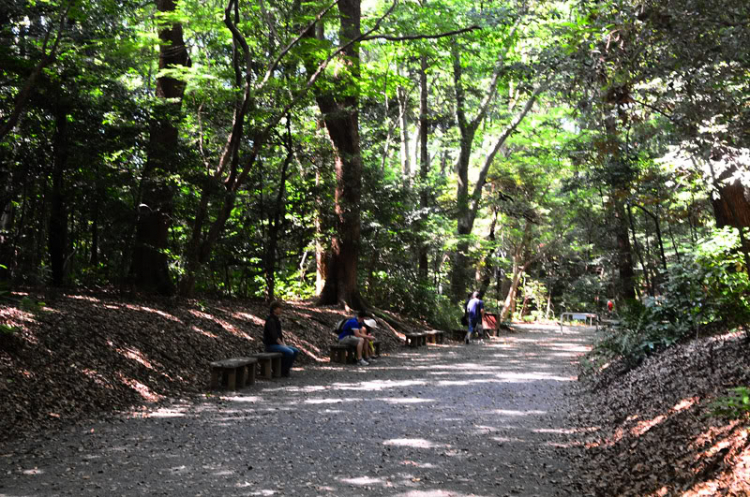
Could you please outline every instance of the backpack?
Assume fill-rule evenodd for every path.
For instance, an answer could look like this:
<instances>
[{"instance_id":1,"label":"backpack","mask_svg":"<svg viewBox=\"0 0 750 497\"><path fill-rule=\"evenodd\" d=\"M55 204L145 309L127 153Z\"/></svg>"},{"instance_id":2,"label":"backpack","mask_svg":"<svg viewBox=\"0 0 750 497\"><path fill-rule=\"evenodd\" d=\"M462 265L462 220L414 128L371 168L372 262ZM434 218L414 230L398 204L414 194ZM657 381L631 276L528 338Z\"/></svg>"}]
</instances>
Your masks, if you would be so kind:
<instances>
[{"instance_id":1,"label":"backpack","mask_svg":"<svg viewBox=\"0 0 750 497\"><path fill-rule=\"evenodd\" d=\"M344 324L351 318L345 318L339 321L338 321L334 329L334 331L336 334L337 338L343 330L343 328Z\"/></svg>"}]
</instances>

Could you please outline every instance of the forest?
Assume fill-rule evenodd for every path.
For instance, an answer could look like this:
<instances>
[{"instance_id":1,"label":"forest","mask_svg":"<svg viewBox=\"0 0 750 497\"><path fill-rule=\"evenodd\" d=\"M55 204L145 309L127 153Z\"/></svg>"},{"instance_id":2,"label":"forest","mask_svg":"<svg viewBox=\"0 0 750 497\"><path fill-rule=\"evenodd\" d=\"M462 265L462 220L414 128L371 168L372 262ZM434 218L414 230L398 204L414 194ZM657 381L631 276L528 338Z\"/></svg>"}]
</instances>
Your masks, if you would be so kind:
<instances>
[{"instance_id":1,"label":"forest","mask_svg":"<svg viewBox=\"0 0 750 497\"><path fill-rule=\"evenodd\" d=\"M669 314L669 340L712 323L747 319L748 227L748 52L747 5L731 0L500 2L424 1L250 2L246 1L7 1L0 17L0 155L0 257L3 285L115 287L167 295L204 293L251 298L318 298L321 303L392 309L439 323L455 321L468 291L479 290L502 319L547 320L566 310L601 310L608 299L631 314Z\"/></svg>"},{"instance_id":2,"label":"forest","mask_svg":"<svg viewBox=\"0 0 750 497\"><path fill-rule=\"evenodd\" d=\"M458 329L468 294L477 291L502 326L555 323L564 312L593 312L617 324L597 336L594 352L583 361L584 373L602 373L595 382L602 393L617 374L647 399L648 371L726 374L706 381L705 392L725 395L710 408L735 420L731 433L745 433L729 452L747 458L750 379L745 368L750 330L750 2L736 0L226 0L2 0L0 16L0 370L13 372L0 383L1 394L16 395L0 412L41 418L14 388L25 380L24 359L45 367L55 362L29 352L31 344L44 343L50 353L86 339L73 333L76 323L48 317L39 321L69 336L55 343L32 337L26 328L32 316L67 291L93 295L60 306L103 327L113 319L102 313L132 298L190 305L169 322L165 309L145 308L152 320L133 321L155 349L173 346L159 333L233 305L244 318L211 319L236 335L202 350L219 354L248 345L238 328L257 324L270 301L297 302L290 321L316 327L323 337L342 311L373 310L397 332L402 321L442 330ZM198 372L208 359L198 346L167 377L188 378L198 392ZM711 345L695 354L676 347L729 333L743 342L736 351ZM631 422L622 390L607 390L615 424ZM666 398L675 414L692 394L675 382ZM322 361L318 341L299 335L309 360ZM109 398L79 407L93 410L126 401ZM141 364L148 363L123 345L117 353ZM702 478L687 475L667 494ZM203 340L219 332L197 324ZM672 362L662 368L649 361L658 355ZM612 470L611 479L628 472Z\"/></svg>"}]
</instances>

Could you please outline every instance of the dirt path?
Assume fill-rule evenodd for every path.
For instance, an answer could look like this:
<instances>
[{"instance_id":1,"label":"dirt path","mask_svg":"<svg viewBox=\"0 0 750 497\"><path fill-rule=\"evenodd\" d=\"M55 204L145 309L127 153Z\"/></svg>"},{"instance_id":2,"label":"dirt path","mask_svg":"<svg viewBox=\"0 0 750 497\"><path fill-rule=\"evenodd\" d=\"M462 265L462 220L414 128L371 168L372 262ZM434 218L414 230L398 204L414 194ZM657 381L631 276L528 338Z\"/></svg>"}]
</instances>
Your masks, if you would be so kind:
<instances>
[{"instance_id":1,"label":"dirt path","mask_svg":"<svg viewBox=\"0 0 750 497\"><path fill-rule=\"evenodd\" d=\"M546 496L570 494L566 453L573 437L566 425L567 393L575 380L574 360L588 347L594 329L581 327L559 334L550 329L524 327L520 332L481 344L432 346L415 350L400 350L367 367L314 367L294 371L291 379L261 382L232 396L212 397L196 402L181 402L139 418L115 419L0 447L0 496L55 495L165 495L174 496L309 495L352 496Z\"/></svg>"}]
</instances>

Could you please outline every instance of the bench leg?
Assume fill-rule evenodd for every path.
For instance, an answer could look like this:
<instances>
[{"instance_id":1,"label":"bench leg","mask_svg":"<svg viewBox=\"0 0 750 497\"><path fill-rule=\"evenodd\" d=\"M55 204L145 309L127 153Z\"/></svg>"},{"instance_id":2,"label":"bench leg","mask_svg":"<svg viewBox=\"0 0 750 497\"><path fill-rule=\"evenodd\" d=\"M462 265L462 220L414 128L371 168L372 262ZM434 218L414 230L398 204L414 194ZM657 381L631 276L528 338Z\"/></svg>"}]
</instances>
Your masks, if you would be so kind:
<instances>
[{"instance_id":1,"label":"bench leg","mask_svg":"<svg viewBox=\"0 0 750 497\"><path fill-rule=\"evenodd\" d=\"M260 377L266 379L272 379L272 367L270 359L259 361L258 363L260 367Z\"/></svg>"},{"instance_id":2,"label":"bench leg","mask_svg":"<svg viewBox=\"0 0 750 497\"><path fill-rule=\"evenodd\" d=\"M280 378L281 376L281 358L273 358L272 361L272 374L274 378Z\"/></svg>"},{"instance_id":3,"label":"bench leg","mask_svg":"<svg viewBox=\"0 0 750 497\"><path fill-rule=\"evenodd\" d=\"M211 373L210 388L213 389L218 389L220 385L219 381L221 372L220 368L215 368L215 367L211 369Z\"/></svg>"},{"instance_id":4,"label":"bench leg","mask_svg":"<svg viewBox=\"0 0 750 497\"><path fill-rule=\"evenodd\" d=\"M255 364L251 364L245 367L245 368L247 372L246 379L246 384L249 385L254 385L256 381L256 366Z\"/></svg>"},{"instance_id":5,"label":"bench leg","mask_svg":"<svg viewBox=\"0 0 750 497\"><path fill-rule=\"evenodd\" d=\"M236 388L236 384L237 368L227 369L227 385L228 389L233 390L237 389Z\"/></svg>"},{"instance_id":6,"label":"bench leg","mask_svg":"<svg viewBox=\"0 0 750 497\"><path fill-rule=\"evenodd\" d=\"M380 343L378 342L376 343L374 343L375 353L376 356L380 356Z\"/></svg>"}]
</instances>

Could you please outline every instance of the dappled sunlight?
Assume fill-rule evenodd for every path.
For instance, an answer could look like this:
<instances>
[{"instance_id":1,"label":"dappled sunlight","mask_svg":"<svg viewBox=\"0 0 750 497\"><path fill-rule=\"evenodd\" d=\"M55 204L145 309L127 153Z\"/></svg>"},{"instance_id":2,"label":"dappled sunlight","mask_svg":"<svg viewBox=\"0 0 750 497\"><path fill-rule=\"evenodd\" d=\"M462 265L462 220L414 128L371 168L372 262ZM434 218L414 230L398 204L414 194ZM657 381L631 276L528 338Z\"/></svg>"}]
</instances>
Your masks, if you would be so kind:
<instances>
[{"instance_id":1,"label":"dappled sunlight","mask_svg":"<svg viewBox=\"0 0 750 497\"><path fill-rule=\"evenodd\" d=\"M163 399L163 396L153 392L149 388L149 387L138 381L134 379L127 377L118 371L117 376L120 381L138 393L145 401L150 402L156 402Z\"/></svg>"},{"instance_id":2,"label":"dappled sunlight","mask_svg":"<svg viewBox=\"0 0 750 497\"><path fill-rule=\"evenodd\" d=\"M79 300L94 303L99 303L103 302L99 299L91 296L79 295L66 295L65 297L69 299L75 300Z\"/></svg>"},{"instance_id":3,"label":"dappled sunlight","mask_svg":"<svg viewBox=\"0 0 750 497\"><path fill-rule=\"evenodd\" d=\"M182 320L172 315L160 310L148 307L131 304L124 304L124 307L131 310L147 312L157 315L163 318L180 324L184 324Z\"/></svg>"},{"instance_id":4,"label":"dappled sunlight","mask_svg":"<svg viewBox=\"0 0 750 497\"><path fill-rule=\"evenodd\" d=\"M265 326L265 319L255 316L255 315L243 312L233 312L225 310L230 316L237 319L241 319L249 321L259 326Z\"/></svg>"},{"instance_id":5,"label":"dappled sunlight","mask_svg":"<svg viewBox=\"0 0 750 497\"><path fill-rule=\"evenodd\" d=\"M30 476L41 475L45 473L45 471L41 469L37 468L31 468L33 469L29 469L23 470L21 472L22 474Z\"/></svg>"},{"instance_id":6,"label":"dappled sunlight","mask_svg":"<svg viewBox=\"0 0 750 497\"><path fill-rule=\"evenodd\" d=\"M433 489L435 490L413 490L402 493L395 494L394 497L483 497L479 494L473 493L467 494L450 490Z\"/></svg>"},{"instance_id":7,"label":"dappled sunlight","mask_svg":"<svg viewBox=\"0 0 750 497\"><path fill-rule=\"evenodd\" d=\"M398 439L392 439L384 441L382 445L391 446L406 447L422 449L429 449L441 447L446 447L442 444L436 444L428 440L419 438L400 438Z\"/></svg>"},{"instance_id":8,"label":"dappled sunlight","mask_svg":"<svg viewBox=\"0 0 750 497\"><path fill-rule=\"evenodd\" d=\"M415 404L424 403L437 402L437 399L419 398L378 398L377 400L392 404Z\"/></svg>"},{"instance_id":9,"label":"dappled sunlight","mask_svg":"<svg viewBox=\"0 0 750 497\"><path fill-rule=\"evenodd\" d=\"M381 391L386 389L410 386L425 385L427 381L419 380L406 380L402 381L384 380L373 380L371 381L365 381L357 384L347 383L332 383L331 388L335 390L375 391Z\"/></svg>"},{"instance_id":10,"label":"dappled sunlight","mask_svg":"<svg viewBox=\"0 0 750 497\"><path fill-rule=\"evenodd\" d=\"M186 416L186 408L162 408L150 413L150 417L157 418L177 418Z\"/></svg>"},{"instance_id":11,"label":"dappled sunlight","mask_svg":"<svg viewBox=\"0 0 750 497\"><path fill-rule=\"evenodd\" d=\"M420 468L425 469L429 469L436 468L436 465L429 463L422 462L409 460L405 460L400 462L400 464L406 466L411 466Z\"/></svg>"},{"instance_id":12,"label":"dappled sunlight","mask_svg":"<svg viewBox=\"0 0 750 497\"><path fill-rule=\"evenodd\" d=\"M506 372L508 373L501 373L496 375L497 378L509 382L521 382L528 381L547 380L569 382L577 381L577 377L573 376L558 376L556 375L538 372L518 373Z\"/></svg>"},{"instance_id":13,"label":"dappled sunlight","mask_svg":"<svg viewBox=\"0 0 750 497\"><path fill-rule=\"evenodd\" d=\"M524 411L512 410L498 409L491 412L504 416L517 416L538 415L542 415L547 414L547 411L533 410Z\"/></svg>"},{"instance_id":14,"label":"dappled sunlight","mask_svg":"<svg viewBox=\"0 0 750 497\"><path fill-rule=\"evenodd\" d=\"M667 419L667 416L663 415L659 415L652 419L639 422L635 427L631 428L630 434L634 436L641 436L655 426L661 423Z\"/></svg>"},{"instance_id":15,"label":"dappled sunlight","mask_svg":"<svg viewBox=\"0 0 750 497\"><path fill-rule=\"evenodd\" d=\"M263 396L226 396L222 395L220 398L226 401L242 403L258 403L263 401Z\"/></svg>"},{"instance_id":16,"label":"dappled sunlight","mask_svg":"<svg viewBox=\"0 0 750 497\"><path fill-rule=\"evenodd\" d=\"M341 482L353 485L361 486L377 484L382 484L386 481L382 478L375 478L364 476L363 477L349 478L338 478Z\"/></svg>"},{"instance_id":17,"label":"dappled sunlight","mask_svg":"<svg viewBox=\"0 0 750 497\"><path fill-rule=\"evenodd\" d=\"M233 335L250 340L254 340L252 337L229 322L210 314L193 309L187 311L194 316L203 319L213 322L221 326L224 330Z\"/></svg>"},{"instance_id":18,"label":"dappled sunlight","mask_svg":"<svg viewBox=\"0 0 750 497\"><path fill-rule=\"evenodd\" d=\"M140 351L134 348L120 348L115 346L113 342L107 341L108 345L121 355L136 362L149 369L153 370L155 369L148 358Z\"/></svg>"},{"instance_id":19,"label":"dappled sunlight","mask_svg":"<svg viewBox=\"0 0 750 497\"><path fill-rule=\"evenodd\" d=\"M360 402L365 399L359 398L353 398L341 399L331 398L329 399L308 399L303 402L305 404L315 405L328 404L338 404L348 402Z\"/></svg>"},{"instance_id":20,"label":"dappled sunlight","mask_svg":"<svg viewBox=\"0 0 750 497\"><path fill-rule=\"evenodd\" d=\"M196 332L209 338L215 339L219 337L218 336L210 332L204 330L194 325L193 325L189 328Z\"/></svg>"}]
</instances>

